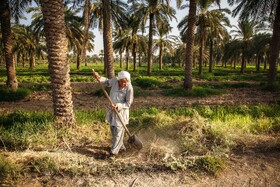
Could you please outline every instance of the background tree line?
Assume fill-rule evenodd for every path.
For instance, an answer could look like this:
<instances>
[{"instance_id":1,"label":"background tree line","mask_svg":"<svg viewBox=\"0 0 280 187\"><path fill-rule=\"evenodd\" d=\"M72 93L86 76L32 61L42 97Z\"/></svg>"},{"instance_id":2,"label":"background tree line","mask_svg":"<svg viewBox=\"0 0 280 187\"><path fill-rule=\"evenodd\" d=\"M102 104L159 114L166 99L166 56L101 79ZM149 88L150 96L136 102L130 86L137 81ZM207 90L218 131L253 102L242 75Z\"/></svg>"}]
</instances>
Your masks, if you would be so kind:
<instances>
[{"instance_id":1,"label":"background tree line","mask_svg":"<svg viewBox=\"0 0 280 187\"><path fill-rule=\"evenodd\" d=\"M129 69L129 60L132 55L133 71L137 71L137 67L147 63L147 74L152 75L154 61L158 63L158 67L161 71L164 65L171 64L177 64L185 67L184 84L184 89L192 89L192 70L198 65L199 75L203 76L203 68L208 67L211 73L216 64L221 64L226 68L229 64L235 68L241 63L240 73L244 73L247 64L256 63L256 71L260 70L260 64L263 63L265 69L269 68L267 83L272 84L276 83L279 53L280 21L280 0L258 0L254 1L246 0L228 0L229 4L235 7L232 14L229 9L220 7L220 0L202 0L176 1L176 8L184 9L189 8L185 15L179 22L180 36L174 36L170 35L172 29L170 23L172 19L176 19L176 9L172 7L169 0L130 0L126 2L119 0L88 0L84 1L74 0L63 1L59 0L43 0L39 1L23 0L0 0L1 35L0 56L1 62L5 62L7 73L7 86L13 90L17 90L18 84L15 68L16 64L22 64L24 67L27 60L31 69L35 68L37 60L46 59L48 60L53 96L55 120L58 125L75 126L69 71L69 58L73 52L79 70L81 62L86 62L86 54L94 49L94 38L93 29L98 29L102 32L104 49L100 55L104 61L104 72L108 78L115 76L114 58L113 53L118 54L121 68L125 60L125 69ZM19 20L23 18L25 11L32 13L32 21L29 26L19 25ZM239 15L239 23L229 33L227 27L231 26L229 19L231 15L235 16ZM218 8L211 8L214 4Z\"/></svg>"}]
</instances>

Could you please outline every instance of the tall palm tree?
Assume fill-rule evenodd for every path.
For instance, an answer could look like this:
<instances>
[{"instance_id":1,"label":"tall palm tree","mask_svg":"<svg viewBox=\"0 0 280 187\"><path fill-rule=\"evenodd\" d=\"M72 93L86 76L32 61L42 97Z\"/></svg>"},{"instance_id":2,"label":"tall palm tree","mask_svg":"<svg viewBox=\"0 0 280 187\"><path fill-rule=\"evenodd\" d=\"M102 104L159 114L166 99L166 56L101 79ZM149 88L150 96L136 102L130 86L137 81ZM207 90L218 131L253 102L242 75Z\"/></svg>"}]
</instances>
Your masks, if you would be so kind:
<instances>
[{"instance_id":1,"label":"tall palm tree","mask_svg":"<svg viewBox=\"0 0 280 187\"><path fill-rule=\"evenodd\" d=\"M198 28L197 31L198 36L197 39L199 39L200 46L199 55L199 75L202 76L202 70L203 64L205 61L205 52L204 52L206 44L206 41L211 39L213 40L214 39L210 37L216 34L218 38L220 33L225 33L226 32L226 28L224 27L224 23L225 24L229 25L229 21L227 17L226 18L225 13L229 13L231 12L227 9L220 9L222 8L214 9L209 10L213 4L215 4L219 5L219 1L209 0L198 0L197 3L197 7L198 5L199 12L196 19ZM186 16L186 17L182 19L180 23L178 24L178 28L180 29L182 34L185 35L185 31L187 27L187 22L188 16ZM210 41L210 43L212 42L214 41Z\"/></svg>"},{"instance_id":2,"label":"tall palm tree","mask_svg":"<svg viewBox=\"0 0 280 187\"><path fill-rule=\"evenodd\" d=\"M228 9L216 9L215 11L211 11L212 16L211 14L208 24L209 22L209 37L208 35L209 47L209 72L212 72L213 64L214 66L213 60L214 52L213 48L215 44L216 49L223 44L223 41L225 41L229 39L229 34L225 26L230 27L230 22L228 18L227 19L226 14L230 14L230 10Z\"/></svg>"},{"instance_id":3,"label":"tall palm tree","mask_svg":"<svg viewBox=\"0 0 280 187\"><path fill-rule=\"evenodd\" d=\"M22 56L20 55L28 56L29 58L30 69L33 70L35 67L35 60L36 56L41 57L43 56L45 46L44 48L44 46L36 36L34 32L30 29L32 28L22 25L17 25L13 27L15 41L14 50L17 54L17 56Z\"/></svg>"},{"instance_id":4,"label":"tall palm tree","mask_svg":"<svg viewBox=\"0 0 280 187\"><path fill-rule=\"evenodd\" d=\"M82 29L82 18L78 16L80 9L73 10L73 8L67 6L67 4L64 4L65 7L64 10L66 29L66 36L68 40L68 45L69 51L72 50L76 53L76 59L77 69L81 68L80 67L80 64L82 60L82 53L84 45L84 33ZM27 12L31 12L33 13L31 25L33 31L37 36L38 38L43 37L44 33L43 26L43 16L40 7L32 7L27 10ZM89 31L87 34L87 50L91 50L93 49L93 45L94 37L93 33Z\"/></svg>"},{"instance_id":5,"label":"tall palm tree","mask_svg":"<svg viewBox=\"0 0 280 187\"><path fill-rule=\"evenodd\" d=\"M148 74L151 74L152 70L152 58L153 52L152 54L153 40L153 36L154 32L153 31L155 28L155 24L162 23L168 23L172 18L176 18L175 15L175 9L172 8L169 4L169 0L144 0L140 2L142 3L135 3L135 15L138 17L142 19L143 24L144 26L149 18L149 32L148 53Z\"/></svg>"},{"instance_id":6,"label":"tall palm tree","mask_svg":"<svg viewBox=\"0 0 280 187\"><path fill-rule=\"evenodd\" d=\"M114 67L113 49L112 42L112 28L111 11L110 0L102 0L103 4L103 35L104 53L107 55L104 55L104 60L106 64L107 68L106 69L106 74L108 78L111 78L115 76Z\"/></svg>"},{"instance_id":7,"label":"tall palm tree","mask_svg":"<svg viewBox=\"0 0 280 187\"><path fill-rule=\"evenodd\" d=\"M48 54L49 69L51 80L52 89L53 105L55 119L55 123L60 127L67 126L75 126L76 122L73 110L73 105L71 89L70 82L70 77L69 73L70 69L67 58L67 43L65 23L64 14L64 8L62 0L41 0L42 10L44 21L44 32L45 32Z\"/></svg>"},{"instance_id":8,"label":"tall palm tree","mask_svg":"<svg viewBox=\"0 0 280 187\"><path fill-rule=\"evenodd\" d=\"M227 42L226 42L223 48L223 55L222 60L226 65L226 62L231 61L234 63L234 70L236 67L236 63L242 55L242 49L243 44L241 40L233 39L235 40L231 40Z\"/></svg>"},{"instance_id":9,"label":"tall palm tree","mask_svg":"<svg viewBox=\"0 0 280 187\"><path fill-rule=\"evenodd\" d=\"M168 35L168 34L171 30L172 29L168 23L163 23L165 24L158 24L158 29L157 31L158 39L155 40L154 50L158 49L159 51L159 69L161 70L163 69L163 65L162 60L164 51L165 51L172 55L175 51L175 47L177 46L178 42L178 37L173 35Z\"/></svg>"},{"instance_id":10,"label":"tall palm tree","mask_svg":"<svg viewBox=\"0 0 280 187\"><path fill-rule=\"evenodd\" d=\"M13 57L13 51L12 53L13 43L11 28L11 16L9 2L8 0L0 0L0 5L1 3L0 10L1 29L4 46L4 52L6 64L7 76L7 81L6 83L9 88L15 91L18 87L18 82L16 77L15 64Z\"/></svg>"},{"instance_id":11,"label":"tall palm tree","mask_svg":"<svg viewBox=\"0 0 280 187\"><path fill-rule=\"evenodd\" d=\"M229 5L238 4L236 8L233 11L233 16L240 14L240 19L245 20L249 18L251 18L255 20L256 21L265 21L269 20L272 23L271 26L273 28L273 32L271 41L270 46L270 56L269 61L270 67L269 65L268 82L270 84L272 84L276 81L277 77L277 60L279 56L280 44L280 0L253 0L255 1L247 0L240 1L238 0L229 0L227 1L231 4Z\"/></svg>"},{"instance_id":12,"label":"tall palm tree","mask_svg":"<svg viewBox=\"0 0 280 187\"><path fill-rule=\"evenodd\" d=\"M193 53L194 41L194 37L196 25L196 16L197 4L197 0L189 0L189 7L188 22L187 27L186 36L184 41L186 42L186 51L185 64L185 68L184 83L183 85L184 89L189 90L193 89L192 88L192 69ZM176 3L177 3L177 7L181 7L182 2L181 0L177 0Z\"/></svg>"},{"instance_id":13,"label":"tall palm tree","mask_svg":"<svg viewBox=\"0 0 280 187\"><path fill-rule=\"evenodd\" d=\"M235 37L237 37L242 40L243 44L242 49L242 56L241 69L241 73L244 73L245 67L245 57L248 57L248 51L250 46L252 42L253 36L255 35L256 31L257 23L256 23L252 21L239 21L238 24L238 26L234 26L235 28L235 30L233 30L230 32L235 34Z\"/></svg>"},{"instance_id":14,"label":"tall palm tree","mask_svg":"<svg viewBox=\"0 0 280 187\"><path fill-rule=\"evenodd\" d=\"M250 51L251 51L251 54L255 54L256 56L256 71L258 71L260 70L260 66L261 60L264 60L264 56L268 53L269 48L268 47L271 40L271 34L266 33L262 33L254 36L253 41L253 46Z\"/></svg>"}]
</instances>

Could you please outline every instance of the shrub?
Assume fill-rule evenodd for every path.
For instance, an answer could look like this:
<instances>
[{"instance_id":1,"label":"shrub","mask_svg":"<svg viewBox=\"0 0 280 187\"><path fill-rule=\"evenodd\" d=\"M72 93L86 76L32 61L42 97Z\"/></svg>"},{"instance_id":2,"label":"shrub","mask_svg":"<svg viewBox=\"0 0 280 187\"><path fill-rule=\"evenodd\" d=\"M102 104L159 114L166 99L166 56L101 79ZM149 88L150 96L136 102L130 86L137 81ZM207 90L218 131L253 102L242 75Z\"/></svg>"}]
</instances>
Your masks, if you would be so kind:
<instances>
[{"instance_id":1,"label":"shrub","mask_svg":"<svg viewBox=\"0 0 280 187\"><path fill-rule=\"evenodd\" d=\"M184 88L180 87L178 88L170 89L166 90L164 94L167 96L171 96L188 97L204 97L210 95L217 95L223 93L220 90L212 89L211 88L195 87L191 90L185 90Z\"/></svg>"},{"instance_id":2,"label":"shrub","mask_svg":"<svg viewBox=\"0 0 280 187\"><path fill-rule=\"evenodd\" d=\"M163 83L155 78L149 77L141 77L136 79L135 78L134 83L140 87L145 89L150 88L158 87Z\"/></svg>"},{"instance_id":3,"label":"shrub","mask_svg":"<svg viewBox=\"0 0 280 187\"><path fill-rule=\"evenodd\" d=\"M51 158L47 156L43 157L42 157L35 159L31 159L27 165L29 166L29 170L33 172L39 173L43 174L47 172L51 173L55 173L58 169L58 168L55 161Z\"/></svg>"},{"instance_id":4,"label":"shrub","mask_svg":"<svg viewBox=\"0 0 280 187\"><path fill-rule=\"evenodd\" d=\"M214 175L217 175L220 170L224 168L224 164L222 160L219 158L214 156L208 155L201 157L195 160L195 166L200 169L203 170L204 170Z\"/></svg>"},{"instance_id":5,"label":"shrub","mask_svg":"<svg viewBox=\"0 0 280 187\"><path fill-rule=\"evenodd\" d=\"M0 155L0 186L12 186L11 183L12 180L16 178L19 172L19 168L13 163L4 157L5 156Z\"/></svg>"},{"instance_id":6,"label":"shrub","mask_svg":"<svg viewBox=\"0 0 280 187\"><path fill-rule=\"evenodd\" d=\"M31 93L29 89L25 88L19 88L15 91L10 90L12 89L6 88L0 88L0 92L1 98L0 96L0 101L15 101L23 99L27 97Z\"/></svg>"}]
</instances>

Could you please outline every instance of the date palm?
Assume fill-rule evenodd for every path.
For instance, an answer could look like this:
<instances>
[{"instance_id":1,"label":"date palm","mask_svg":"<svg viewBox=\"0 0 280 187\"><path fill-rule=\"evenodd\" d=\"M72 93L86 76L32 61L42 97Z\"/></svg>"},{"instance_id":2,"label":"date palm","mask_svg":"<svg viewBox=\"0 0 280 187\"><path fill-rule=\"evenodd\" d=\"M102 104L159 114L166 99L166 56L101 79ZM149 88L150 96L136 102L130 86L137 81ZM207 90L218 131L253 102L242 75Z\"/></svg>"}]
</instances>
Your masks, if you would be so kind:
<instances>
[{"instance_id":1,"label":"date palm","mask_svg":"<svg viewBox=\"0 0 280 187\"><path fill-rule=\"evenodd\" d=\"M223 49L223 55L222 60L225 65L226 63L226 62L230 61L234 63L234 69L236 69L236 63L239 59L241 55L242 58L242 48L243 44L241 40L233 39L235 40L231 40L225 43Z\"/></svg>"},{"instance_id":2,"label":"date palm","mask_svg":"<svg viewBox=\"0 0 280 187\"><path fill-rule=\"evenodd\" d=\"M239 21L238 26L234 26L235 30L233 30L230 32L235 34L235 37L239 38L242 42L243 43L242 50L242 56L241 69L241 73L244 73L245 67L245 58L246 56L248 60L248 51L250 46L252 42L253 36L255 35L257 27L257 23L256 23L252 21Z\"/></svg>"},{"instance_id":3,"label":"date palm","mask_svg":"<svg viewBox=\"0 0 280 187\"><path fill-rule=\"evenodd\" d=\"M32 28L22 25L17 25L13 27L14 37L15 39L14 52L16 52L18 57L20 56L24 56L29 58L30 69L33 70L35 67L35 57L42 57L43 55L44 49L45 47L44 46L36 36L34 32L30 29Z\"/></svg>"},{"instance_id":4,"label":"date palm","mask_svg":"<svg viewBox=\"0 0 280 187\"><path fill-rule=\"evenodd\" d=\"M196 16L197 4L197 0L189 0L189 7L188 22L185 41L186 43L186 51L185 64L185 68L184 83L183 85L184 89L189 90L193 89L192 88L192 69L193 53L194 41L194 37L196 25ZM182 1L181 0L177 0L176 3L177 3L177 7L180 7L182 3Z\"/></svg>"},{"instance_id":5,"label":"date palm","mask_svg":"<svg viewBox=\"0 0 280 187\"><path fill-rule=\"evenodd\" d=\"M115 74L114 69L114 65L112 41L112 27L118 28L121 27L123 22L126 8L126 4L120 0L111 0L113 1L105 0L97 0L92 4L91 17L91 24L96 27L96 26L100 28L99 29L103 31L103 35L104 55L104 65L105 63L104 68L106 67L105 71L108 78L114 77Z\"/></svg>"},{"instance_id":6,"label":"date palm","mask_svg":"<svg viewBox=\"0 0 280 187\"><path fill-rule=\"evenodd\" d=\"M276 81L277 77L277 60L279 56L280 44L280 0L242 0L244 1L236 0L229 0L227 1L231 4L229 5L237 4L237 6L233 11L233 16L240 14L240 19L245 20L249 18L259 22L262 21L267 21L267 20L271 22L271 26L273 29L272 40L271 38L270 46L271 50L270 51L269 65L268 82L269 84L273 84Z\"/></svg>"},{"instance_id":7,"label":"date palm","mask_svg":"<svg viewBox=\"0 0 280 187\"><path fill-rule=\"evenodd\" d=\"M90 26L90 21L91 5L92 5L90 0L84 0L86 1L78 0L74 0L73 4L76 5L82 4L83 2L83 27L84 25L83 34L83 39L81 49L81 55L80 59L83 60L84 60L86 55L88 42Z\"/></svg>"},{"instance_id":8,"label":"date palm","mask_svg":"<svg viewBox=\"0 0 280 187\"><path fill-rule=\"evenodd\" d=\"M159 51L159 69L162 70L163 66L162 59L164 54L162 53L167 52L172 55L175 51L175 47L177 46L178 42L178 37L173 35L168 35L168 34L171 30L171 28L169 24L168 23L164 23L159 25L157 31L158 39L155 39L154 51L158 49Z\"/></svg>"},{"instance_id":9,"label":"date palm","mask_svg":"<svg viewBox=\"0 0 280 187\"><path fill-rule=\"evenodd\" d=\"M260 66L261 60L264 60L264 55L265 57L268 52L269 54L269 49L268 47L271 40L271 34L265 33L260 33L262 34L258 34L253 37L253 46L250 50L251 54L255 54L256 56L256 71L258 71L260 70Z\"/></svg>"},{"instance_id":10,"label":"date palm","mask_svg":"<svg viewBox=\"0 0 280 187\"><path fill-rule=\"evenodd\" d=\"M211 9L210 11L210 8L213 4L214 3L218 4L220 2L216 2L212 0L198 0L197 2L198 10L198 14L196 18L197 22L196 23L198 27L197 32L197 40L198 38L200 44L199 59L199 75L202 76L202 71L203 63L205 60L205 52L204 52L206 44L206 41L213 39L215 34L218 38L220 34L225 33L226 33L226 29L223 25L229 25L229 21L225 14L229 14L231 12L227 9L220 9L222 8L215 9ZM181 33L184 37L186 30L188 21L187 23L188 16L186 16L186 17L182 19L178 25L178 27L181 31ZM212 42L214 41L210 41L210 43Z\"/></svg>"},{"instance_id":11,"label":"date palm","mask_svg":"<svg viewBox=\"0 0 280 187\"><path fill-rule=\"evenodd\" d=\"M70 81L69 71L70 69L67 58L67 43L65 22L64 15L64 8L62 0L41 0L40 3L41 3L44 22L44 29L46 40L48 52L49 71L50 73L52 89L53 105L55 119L55 123L60 127L67 126L75 126L76 122L74 115L73 109L73 105Z\"/></svg>"},{"instance_id":12,"label":"date palm","mask_svg":"<svg viewBox=\"0 0 280 187\"><path fill-rule=\"evenodd\" d=\"M68 4L64 4L65 8L64 9L65 20L66 32L66 36L68 40L68 45L69 51L73 49L76 54L76 57L77 69L79 69L81 60L84 41L84 33L82 27L82 18L78 16L78 14L80 10L78 9L74 10L71 8L66 5ZM43 16L40 7L32 7L27 10L29 13L33 12L31 26L33 31L37 36L39 38L43 37L44 33L43 26ZM93 49L93 45L92 45L94 38L94 37L93 33L89 31L87 34L87 50L92 49Z\"/></svg>"},{"instance_id":13,"label":"date palm","mask_svg":"<svg viewBox=\"0 0 280 187\"><path fill-rule=\"evenodd\" d=\"M161 23L167 23L174 18L175 18L175 9L172 8L169 4L169 0L144 0L139 3L137 2L134 3L135 7L135 15L138 17L142 19L143 25L147 23L148 18L149 20L149 32L148 53L148 74L151 74L152 70L152 58L153 52L152 54L153 40L153 36L154 32L153 31L155 28L156 24Z\"/></svg>"},{"instance_id":14,"label":"date palm","mask_svg":"<svg viewBox=\"0 0 280 187\"><path fill-rule=\"evenodd\" d=\"M16 77L15 64L13 57L13 43L11 27L11 15L9 1L7 0L0 0L0 5L1 3L0 10L0 17L1 27L2 37L4 45L3 51L4 53L6 63L7 77L7 81L6 83L9 88L15 91L17 90L18 86L18 82Z\"/></svg>"}]
</instances>

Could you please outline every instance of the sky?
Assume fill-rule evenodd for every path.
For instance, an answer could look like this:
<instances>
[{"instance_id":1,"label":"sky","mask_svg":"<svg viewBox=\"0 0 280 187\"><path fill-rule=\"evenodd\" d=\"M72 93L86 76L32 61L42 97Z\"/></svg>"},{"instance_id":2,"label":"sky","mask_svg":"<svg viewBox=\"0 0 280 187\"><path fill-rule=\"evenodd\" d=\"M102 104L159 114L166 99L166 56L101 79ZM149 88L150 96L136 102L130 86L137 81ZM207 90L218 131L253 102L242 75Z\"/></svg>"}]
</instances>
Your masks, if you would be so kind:
<instances>
[{"instance_id":1,"label":"sky","mask_svg":"<svg viewBox=\"0 0 280 187\"><path fill-rule=\"evenodd\" d=\"M172 30L170 34L170 35L174 35L179 36L179 31L177 28L177 26L180 21L184 16L188 14L188 9L180 10L177 9L176 8L176 0L171 0L171 6L176 9L176 17L177 18L177 22L174 18L171 22ZM98 55L103 48L103 37L101 32L97 29L93 29L93 32L95 36L94 43L94 51L87 54L90 55L96 54ZM231 11L233 8L234 7L230 7L227 2L227 0L221 0L221 8L229 8ZM30 14L26 14L26 16L27 20L22 20L21 23L28 25L30 24L31 20L31 16ZM228 17L230 19L231 25L237 25L237 18L233 18L230 14Z\"/></svg>"}]
</instances>

